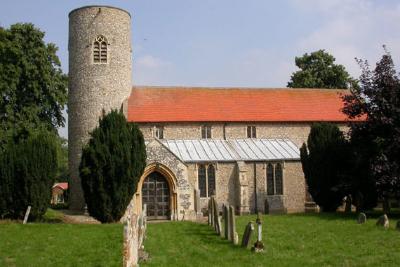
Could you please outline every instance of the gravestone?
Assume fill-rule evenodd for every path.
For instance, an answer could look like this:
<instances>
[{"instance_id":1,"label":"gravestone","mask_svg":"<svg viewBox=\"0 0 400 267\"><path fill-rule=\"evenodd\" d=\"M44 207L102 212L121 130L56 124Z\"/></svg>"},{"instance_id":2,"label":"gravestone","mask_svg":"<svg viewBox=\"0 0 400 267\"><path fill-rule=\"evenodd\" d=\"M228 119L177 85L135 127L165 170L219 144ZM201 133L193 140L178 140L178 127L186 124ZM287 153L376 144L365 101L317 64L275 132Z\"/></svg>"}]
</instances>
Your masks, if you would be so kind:
<instances>
[{"instance_id":1,"label":"gravestone","mask_svg":"<svg viewBox=\"0 0 400 267\"><path fill-rule=\"evenodd\" d=\"M389 228L389 220L386 214L385 214L381 216L380 216L377 222L376 223L377 226L381 226L385 228L385 229Z\"/></svg>"},{"instance_id":2,"label":"gravestone","mask_svg":"<svg viewBox=\"0 0 400 267\"><path fill-rule=\"evenodd\" d=\"M230 240L230 234L229 213L229 207L225 205L224 204L223 210L224 224L224 228L225 238L229 240Z\"/></svg>"},{"instance_id":3,"label":"gravestone","mask_svg":"<svg viewBox=\"0 0 400 267\"><path fill-rule=\"evenodd\" d=\"M397 221L396 225L396 229L400 231L400 221Z\"/></svg>"},{"instance_id":4,"label":"gravestone","mask_svg":"<svg viewBox=\"0 0 400 267\"><path fill-rule=\"evenodd\" d=\"M222 231L222 225L221 218L222 217L218 216L218 230L219 234L223 239L224 237L224 231Z\"/></svg>"},{"instance_id":5,"label":"gravestone","mask_svg":"<svg viewBox=\"0 0 400 267\"><path fill-rule=\"evenodd\" d=\"M213 214L214 222L214 228L218 235L220 234L220 223L219 219L218 204L214 197L212 199L214 200L212 201L213 207L213 212L214 216Z\"/></svg>"},{"instance_id":6,"label":"gravestone","mask_svg":"<svg viewBox=\"0 0 400 267\"><path fill-rule=\"evenodd\" d=\"M265 214L269 214L270 213L269 210L269 204L268 199L265 199L265 204L264 202L265 206Z\"/></svg>"},{"instance_id":7,"label":"gravestone","mask_svg":"<svg viewBox=\"0 0 400 267\"><path fill-rule=\"evenodd\" d=\"M26 224L27 223L31 208L31 206L28 206L28 207L25 214L23 222L23 224Z\"/></svg>"},{"instance_id":8,"label":"gravestone","mask_svg":"<svg viewBox=\"0 0 400 267\"><path fill-rule=\"evenodd\" d=\"M366 223L367 218L365 213L363 213L361 212L358 217L357 222L358 224L362 224Z\"/></svg>"},{"instance_id":9,"label":"gravestone","mask_svg":"<svg viewBox=\"0 0 400 267\"><path fill-rule=\"evenodd\" d=\"M229 226L230 232L229 236L230 238L229 240L233 242L234 242L235 235L236 231L235 220L235 211L233 206L229 206Z\"/></svg>"},{"instance_id":10,"label":"gravestone","mask_svg":"<svg viewBox=\"0 0 400 267\"><path fill-rule=\"evenodd\" d=\"M352 198L351 195L347 195L349 196L346 196L345 205L345 212L347 213L351 213L352 202Z\"/></svg>"},{"instance_id":11,"label":"gravestone","mask_svg":"<svg viewBox=\"0 0 400 267\"><path fill-rule=\"evenodd\" d=\"M211 197L210 200L210 210L209 210L211 218L211 225L214 229L215 228L214 213L213 197Z\"/></svg>"},{"instance_id":12,"label":"gravestone","mask_svg":"<svg viewBox=\"0 0 400 267\"><path fill-rule=\"evenodd\" d=\"M243 234L241 246L244 247L248 248L250 244L252 234L254 230L254 227L252 222L249 222L245 228L244 234Z\"/></svg>"},{"instance_id":13,"label":"gravestone","mask_svg":"<svg viewBox=\"0 0 400 267\"><path fill-rule=\"evenodd\" d=\"M200 198L200 190L198 189L194 189L194 203L196 215L197 216L201 215Z\"/></svg>"},{"instance_id":14,"label":"gravestone","mask_svg":"<svg viewBox=\"0 0 400 267\"><path fill-rule=\"evenodd\" d=\"M233 244L236 245L238 245L239 239L238 234L235 230L234 235Z\"/></svg>"},{"instance_id":15,"label":"gravestone","mask_svg":"<svg viewBox=\"0 0 400 267\"><path fill-rule=\"evenodd\" d=\"M210 206L211 201L210 198L208 201L208 208L207 212L208 218L208 225L211 225L211 204Z\"/></svg>"}]
</instances>

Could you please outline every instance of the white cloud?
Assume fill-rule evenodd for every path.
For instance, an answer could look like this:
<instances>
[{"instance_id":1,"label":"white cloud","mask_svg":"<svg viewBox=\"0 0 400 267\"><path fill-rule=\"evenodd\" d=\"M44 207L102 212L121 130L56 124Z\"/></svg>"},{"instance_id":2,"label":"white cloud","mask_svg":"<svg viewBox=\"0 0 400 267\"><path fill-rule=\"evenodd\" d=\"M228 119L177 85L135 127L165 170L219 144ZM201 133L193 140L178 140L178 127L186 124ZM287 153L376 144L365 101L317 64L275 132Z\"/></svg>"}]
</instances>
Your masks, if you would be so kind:
<instances>
[{"instance_id":1,"label":"white cloud","mask_svg":"<svg viewBox=\"0 0 400 267\"><path fill-rule=\"evenodd\" d=\"M133 58L133 80L134 84L147 85L172 85L171 83L174 79L176 73L174 65L170 62L154 56L150 55L145 55L137 57L137 59Z\"/></svg>"},{"instance_id":2,"label":"white cloud","mask_svg":"<svg viewBox=\"0 0 400 267\"><path fill-rule=\"evenodd\" d=\"M382 45L386 44L394 59L395 63L400 64L400 34L397 28L400 23L400 4L395 5L386 3L363 0L336 0L324 1L310 0L306 1L292 0L295 7L311 16L315 15L322 16L321 24L310 34L297 41L297 47L300 51L309 52L321 49L325 49L336 57L338 63L343 64L353 76L358 77L360 73L360 69L354 59L355 57L368 60L373 66L383 53Z\"/></svg>"}]
</instances>

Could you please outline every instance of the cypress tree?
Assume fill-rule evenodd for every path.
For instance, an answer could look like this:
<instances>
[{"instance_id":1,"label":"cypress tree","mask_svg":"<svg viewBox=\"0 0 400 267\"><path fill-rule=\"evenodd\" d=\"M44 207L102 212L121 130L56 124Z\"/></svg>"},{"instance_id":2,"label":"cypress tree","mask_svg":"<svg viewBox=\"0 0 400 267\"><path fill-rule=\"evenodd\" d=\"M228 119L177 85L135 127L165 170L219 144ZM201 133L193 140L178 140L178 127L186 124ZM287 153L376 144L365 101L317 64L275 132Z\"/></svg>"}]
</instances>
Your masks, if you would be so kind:
<instances>
[{"instance_id":1,"label":"cypress tree","mask_svg":"<svg viewBox=\"0 0 400 267\"><path fill-rule=\"evenodd\" d=\"M55 139L55 135L44 131L40 131L31 135L28 139L24 140L17 144L11 143L4 149L0 157L0 216L15 219L22 219L28 206L31 206L30 219L38 219L42 217L46 211L50 203L52 187L57 170L57 147Z\"/></svg>"},{"instance_id":2,"label":"cypress tree","mask_svg":"<svg viewBox=\"0 0 400 267\"><path fill-rule=\"evenodd\" d=\"M325 211L335 211L341 204L343 198L346 194L344 187L346 181L346 177L348 165L348 152L347 143L343 134L336 125L328 123L317 123L312 125L310 133L308 137L307 144L303 144L300 151L302 165L309 191L315 202Z\"/></svg>"},{"instance_id":3,"label":"cypress tree","mask_svg":"<svg viewBox=\"0 0 400 267\"><path fill-rule=\"evenodd\" d=\"M136 124L127 122L123 114L114 110L99 120L99 126L90 133L91 137L87 145L83 149L81 162L79 170L85 199L90 215L102 222L116 222L122 217L137 188L138 181L146 165L146 153L143 135Z\"/></svg>"}]
</instances>

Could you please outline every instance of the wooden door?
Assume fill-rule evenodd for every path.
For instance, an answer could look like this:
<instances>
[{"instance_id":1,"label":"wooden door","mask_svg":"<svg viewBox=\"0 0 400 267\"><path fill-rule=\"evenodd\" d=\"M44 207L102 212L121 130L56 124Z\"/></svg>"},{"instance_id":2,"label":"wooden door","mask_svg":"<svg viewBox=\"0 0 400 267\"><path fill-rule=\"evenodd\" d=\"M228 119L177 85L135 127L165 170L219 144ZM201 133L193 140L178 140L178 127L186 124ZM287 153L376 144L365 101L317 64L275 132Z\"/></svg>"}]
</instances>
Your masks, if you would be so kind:
<instances>
[{"instance_id":1,"label":"wooden door","mask_svg":"<svg viewBox=\"0 0 400 267\"><path fill-rule=\"evenodd\" d=\"M170 215L170 192L168 184L164 176L157 172L154 172L145 178L142 188L142 203L147 205L147 216L149 220L169 219Z\"/></svg>"}]
</instances>

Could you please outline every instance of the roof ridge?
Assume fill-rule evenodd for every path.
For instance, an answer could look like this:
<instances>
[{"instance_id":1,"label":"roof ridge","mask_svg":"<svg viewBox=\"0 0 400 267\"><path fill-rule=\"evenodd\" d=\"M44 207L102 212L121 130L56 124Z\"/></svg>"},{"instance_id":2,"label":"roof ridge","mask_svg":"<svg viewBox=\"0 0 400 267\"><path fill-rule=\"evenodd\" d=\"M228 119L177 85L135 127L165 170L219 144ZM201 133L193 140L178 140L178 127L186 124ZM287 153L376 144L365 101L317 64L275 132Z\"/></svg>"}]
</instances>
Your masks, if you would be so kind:
<instances>
[{"instance_id":1,"label":"roof ridge","mask_svg":"<svg viewBox=\"0 0 400 267\"><path fill-rule=\"evenodd\" d=\"M141 90L150 89L173 90L189 89L192 90L255 90L253 91L260 90L273 90L296 91L320 91L333 92L340 91L342 92L349 91L349 89L331 88L333 89L323 88L299 88L277 87L251 87L229 86L169 86L149 85L133 85L131 89Z\"/></svg>"}]
</instances>

